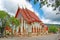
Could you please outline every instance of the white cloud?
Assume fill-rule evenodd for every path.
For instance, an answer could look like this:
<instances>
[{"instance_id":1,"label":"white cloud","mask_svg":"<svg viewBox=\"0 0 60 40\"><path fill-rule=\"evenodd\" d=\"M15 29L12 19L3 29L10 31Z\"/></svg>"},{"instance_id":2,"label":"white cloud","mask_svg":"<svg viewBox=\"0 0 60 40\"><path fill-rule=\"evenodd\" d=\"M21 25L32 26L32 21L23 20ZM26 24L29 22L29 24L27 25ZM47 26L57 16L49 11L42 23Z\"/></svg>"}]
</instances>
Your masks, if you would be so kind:
<instances>
[{"instance_id":1,"label":"white cloud","mask_svg":"<svg viewBox=\"0 0 60 40\"><path fill-rule=\"evenodd\" d=\"M33 9L31 4L25 0L0 0L0 9L4 9L6 11L11 15L15 16L15 14L16 12L19 4L20 8L25 8L25 7L32 11L36 13L37 16L39 16L38 12L37 12ZM53 9L50 5L50 7L47 7L46 5L43 7L42 8L44 12L44 18L40 19L45 23L51 23L56 24L60 24L60 15L56 15L56 13L59 11L55 10L57 11L53 11ZM59 22L58 23L58 21L59 21Z\"/></svg>"},{"instance_id":2,"label":"white cloud","mask_svg":"<svg viewBox=\"0 0 60 40\"><path fill-rule=\"evenodd\" d=\"M60 24L60 15L56 15L56 12L57 14L58 10L53 11L53 9L54 7L49 6L48 8L46 5L42 7L42 8L44 12L44 18L42 18L43 22L46 23L58 24Z\"/></svg>"},{"instance_id":3,"label":"white cloud","mask_svg":"<svg viewBox=\"0 0 60 40\"><path fill-rule=\"evenodd\" d=\"M11 15L15 16L16 14L16 12L18 8L19 5L20 7L21 8L26 8L36 13L37 16L39 16L38 12L37 12L33 9L31 4L25 0L0 0L0 8L6 11Z\"/></svg>"},{"instance_id":4,"label":"white cloud","mask_svg":"<svg viewBox=\"0 0 60 40\"><path fill-rule=\"evenodd\" d=\"M39 17L40 16L39 13L35 11L35 14Z\"/></svg>"},{"instance_id":5,"label":"white cloud","mask_svg":"<svg viewBox=\"0 0 60 40\"><path fill-rule=\"evenodd\" d=\"M49 19L45 19L44 16L41 20L44 22L42 23L49 24L60 24L60 22L53 21Z\"/></svg>"},{"instance_id":6,"label":"white cloud","mask_svg":"<svg viewBox=\"0 0 60 40\"><path fill-rule=\"evenodd\" d=\"M55 0L47 0L48 4L54 4L55 2Z\"/></svg>"},{"instance_id":7,"label":"white cloud","mask_svg":"<svg viewBox=\"0 0 60 40\"><path fill-rule=\"evenodd\" d=\"M0 10L4 10L3 9L2 1L0 0Z\"/></svg>"},{"instance_id":8,"label":"white cloud","mask_svg":"<svg viewBox=\"0 0 60 40\"><path fill-rule=\"evenodd\" d=\"M31 4L25 0L1 0L4 7L3 9L6 9L9 13L10 14L14 16L15 16L18 6L19 4L20 8L26 8L34 12L35 12L34 9L33 9Z\"/></svg>"}]
</instances>

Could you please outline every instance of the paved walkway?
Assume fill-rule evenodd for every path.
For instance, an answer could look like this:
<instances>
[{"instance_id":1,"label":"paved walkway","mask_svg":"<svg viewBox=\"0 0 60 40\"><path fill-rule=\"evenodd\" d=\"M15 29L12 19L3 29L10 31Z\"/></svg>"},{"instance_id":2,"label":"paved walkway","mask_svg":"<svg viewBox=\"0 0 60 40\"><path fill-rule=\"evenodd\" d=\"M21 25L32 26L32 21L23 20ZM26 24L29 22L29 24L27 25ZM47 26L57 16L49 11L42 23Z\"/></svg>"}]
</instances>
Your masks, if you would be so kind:
<instances>
[{"instance_id":1,"label":"paved walkway","mask_svg":"<svg viewBox=\"0 0 60 40\"><path fill-rule=\"evenodd\" d=\"M58 34L52 34L50 35L41 36L33 37L14 37L4 38L0 38L0 40L58 40Z\"/></svg>"}]
</instances>

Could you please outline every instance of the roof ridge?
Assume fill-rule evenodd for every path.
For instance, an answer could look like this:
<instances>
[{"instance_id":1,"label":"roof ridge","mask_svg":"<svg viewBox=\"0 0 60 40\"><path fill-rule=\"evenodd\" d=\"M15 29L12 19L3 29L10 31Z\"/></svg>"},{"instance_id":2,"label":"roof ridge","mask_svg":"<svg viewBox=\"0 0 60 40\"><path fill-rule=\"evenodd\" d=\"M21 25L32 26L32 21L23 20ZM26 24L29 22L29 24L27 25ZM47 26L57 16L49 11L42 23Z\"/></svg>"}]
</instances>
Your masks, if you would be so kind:
<instances>
[{"instance_id":1,"label":"roof ridge","mask_svg":"<svg viewBox=\"0 0 60 40\"><path fill-rule=\"evenodd\" d=\"M21 7L20 9L18 5L18 9L16 13L15 18L16 18L18 14L21 9Z\"/></svg>"}]
</instances>

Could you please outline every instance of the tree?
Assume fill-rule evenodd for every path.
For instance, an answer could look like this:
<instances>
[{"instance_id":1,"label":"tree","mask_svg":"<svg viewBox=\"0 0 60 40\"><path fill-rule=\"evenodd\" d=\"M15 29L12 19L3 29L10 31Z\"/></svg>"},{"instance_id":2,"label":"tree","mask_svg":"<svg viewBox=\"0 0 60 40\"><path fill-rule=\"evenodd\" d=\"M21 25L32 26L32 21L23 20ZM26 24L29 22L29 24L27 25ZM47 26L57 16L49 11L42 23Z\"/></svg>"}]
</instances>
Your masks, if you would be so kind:
<instances>
[{"instance_id":1,"label":"tree","mask_svg":"<svg viewBox=\"0 0 60 40\"><path fill-rule=\"evenodd\" d=\"M50 25L52 26L48 27L48 31L52 33L57 33L58 32L58 28L54 25Z\"/></svg>"},{"instance_id":2,"label":"tree","mask_svg":"<svg viewBox=\"0 0 60 40\"><path fill-rule=\"evenodd\" d=\"M53 10L56 10L56 8L58 8L60 6L60 0L49 0L49 2L48 2L48 0L34 0L34 4L36 4L38 2L40 4L40 8L43 7L44 5L47 5L48 8L49 6L55 7ZM31 0L26 0L30 2ZM50 2L50 3L49 3Z\"/></svg>"},{"instance_id":3,"label":"tree","mask_svg":"<svg viewBox=\"0 0 60 40\"><path fill-rule=\"evenodd\" d=\"M6 23L8 19L8 17L10 17L8 13L4 11L0 11L0 24L1 32L1 36L3 36L4 28L6 27Z\"/></svg>"},{"instance_id":4,"label":"tree","mask_svg":"<svg viewBox=\"0 0 60 40\"><path fill-rule=\"evenodd\" d=\"M9 19L10 25L12 29L12 35L14 30L13 31L14 27L16 31L17 26L21 24L20 23L19 20L14 17L10 17Z\"/></svg>"},{"instance_id":5,"label":"tree","mask_svg":"<svg viewBox=\"0 0 60 40\"><path fill-rule=\"evenodd\" d=\"M3 11L0 11L0 26L1 32L1 36L3 36L3 33L6 26L8 26L12 28L13 31L14 27L14 25L16 30L16 27L20 24L19 20L14 17L10 17L10 16L7 12Z\"/></svg>"}]
</instances>

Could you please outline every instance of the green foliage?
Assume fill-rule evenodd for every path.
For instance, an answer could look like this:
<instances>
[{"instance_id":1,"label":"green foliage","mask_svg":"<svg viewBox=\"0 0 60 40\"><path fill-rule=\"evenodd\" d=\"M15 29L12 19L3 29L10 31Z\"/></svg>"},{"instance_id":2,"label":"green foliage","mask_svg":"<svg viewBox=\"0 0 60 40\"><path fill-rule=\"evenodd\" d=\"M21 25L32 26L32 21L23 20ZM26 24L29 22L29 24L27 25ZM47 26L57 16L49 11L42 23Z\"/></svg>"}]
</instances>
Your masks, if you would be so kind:
<instances>
[{"instance_id":1,"label":"green foliage","mask_svg":"<svg viewBox=\"0 0 60 40\"><path fill-rule=\"evenodd\" d=\"M12 25L18 26L20 24L19 20L14 17L10 17L10 19L9 20Z\"/></svg>"},{"instance_id":2,"label":"green foliage","mask_svg":"<svg viewBox=\"0 0 60 40\"><path fill-rule=\"evenodd\" d=\"M20 24L19 20L18 20L14 17L10 17L10 16L7 12L3 11L0 11L0 18L2 22L2 27L4 27L8 25L9 27L11 22L12 25L18 26Z\"/></svg>"},{"instance_id":3,"label":"green foliage","mask_svg":"<svg viewBox=\"0 0 60 40\"><path fill-rule=\"evenodd\" d=\"M0 25L0 29L1 31L1 27Z\"/></svg>"},{"instance_id":4,"label":"green foliage","mask_svg":"<svg viewBox=\"0 0 60 40\"><path fill-rule=\"evenodd\" d=\"M56 33L58 30L56 26L52 25L50 26L48 31L54 33Z\"/></svg>"},{"instance_id":5,"label":"green foliage","mask_svg":"<svg viewBox=\"0 0 60 40\"><path fill-rule=\"evenodd\" d=\"M6 24L8 19L9 19L9 15L10 16L7 12L3 11L0 11L0 21L2 25L0 25L0 29L1 35L3 35L4 29L6 26L7 25L9 24ZM2 32L1 33L1 31L2 31Z\"/></svg>"},{"instance_id":6,"label":"green foliage","mask_svg":"<svg viewBox=\"0 0 60 40\"><path fill-rule=\"evenodd\" d=\"M59 7L60 5L60 1L58 0L56 0L55 4L56 2L56 6L54 7Z\"/></svg>"},{"instance_id":7,"label":"green foliage","mask_svg":"<svg viewBox=\"0 0 60 40\"><path fill-rule=\"evenodd\" d=\"M13 30L13 28L15 28L16 31L16 28L20 23L18 19L16 19L15 17L11 17L9 18L9 22L11 25L10 27L12 28L12 30ZM13 31L12 31L12 35L13 35ZM14 27L14 26L16 26Z\"/></svg>"},{"instance_id":8,"label":"green foliage","mask_svg":"<svg viewBox=\"0 0 60 40\"><path fill-rule=\"evenodd\" d=\"M19 20L14 17L10 17L10 15L8 13L4 11L0 11L0 20L2 23L2 27L0 24L1 28L0 26L0 32L2 28L3 29L2 32L4 32L4 28L7 26L11 27L12 29L13 30L15 24L15 30L16 28L20 23ZM10 26L11 23L12 26ZM13 35L13 31L12 32Z\"/></svg>"},{"instance_id":9,"label":"green foliage","mask_svg":"<svg viewBox=\"0 0 60 40\"><path fill-rule=\"evenodd\" d=\"M0 18L3 18L7 16L8 15L7 12L3 11L0 11Z\"/></svg>"},{"instance_id":10,"label":"green foliage","mask_svg":"<svg viewBox=\"0 0 60 40\"><path fill-rule=\"evenodd\" d=\"M34 0L34 4L35 4L40 0Z\"/></svg>"},{"instance_id":11,"label":"green foliage","mask_svg":"<svg viewBox=\"0 0 60 40\"><path fill-rule=\"evenodd\" d=\"M52 7L55 7L53 10L57 10L55 9L58 8L60 5L60 0L55 0L55 3L49 4L47 0L42 1L44 0L40 0L40 3L39 0L34 0L34 2L33 0L34 4L39 3L40 4L40 8L44 6L45 5L47 5L48 8L51 4ZM30 2L32 0L27 0Z\"/></svg>"},{"instance_id":12,"label":"green foliage","mask_svg":"<svg viewBox=\"0 0 60 40\"><path fill-rule=\"evenodd\" d=\"M2 27L5 27L7 22L7 20L10 16L7 12L3 11L0 11L0 18L2 23Z\"/></svg>"}]
</instances>

